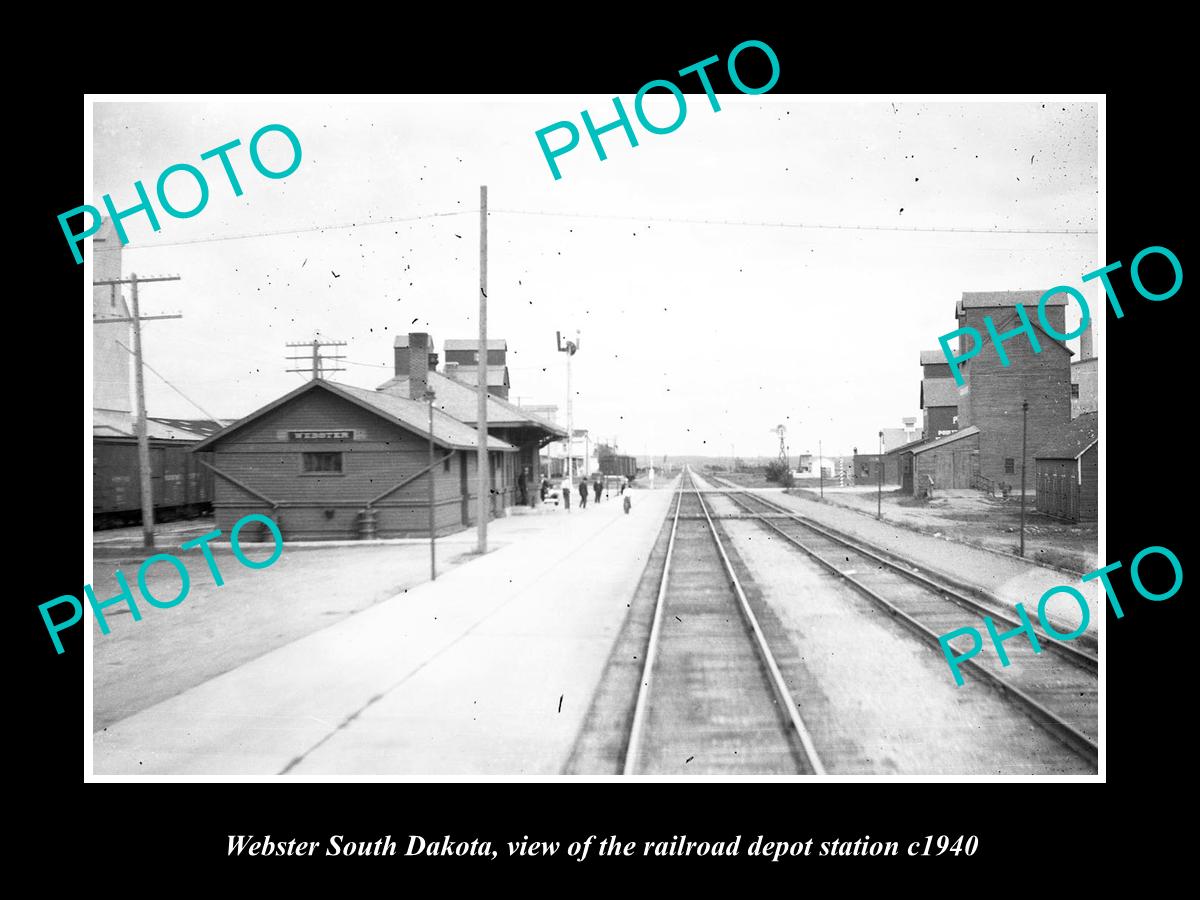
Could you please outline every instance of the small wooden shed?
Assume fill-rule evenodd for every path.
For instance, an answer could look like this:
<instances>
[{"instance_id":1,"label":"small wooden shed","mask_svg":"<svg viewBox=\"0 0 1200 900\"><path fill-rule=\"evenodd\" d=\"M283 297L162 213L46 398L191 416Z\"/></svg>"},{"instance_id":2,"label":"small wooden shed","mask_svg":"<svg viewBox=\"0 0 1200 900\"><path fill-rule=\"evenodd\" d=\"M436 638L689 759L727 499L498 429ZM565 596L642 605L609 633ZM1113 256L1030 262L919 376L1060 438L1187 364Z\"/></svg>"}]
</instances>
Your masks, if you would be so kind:
<instances>
[{"instance_id":1,"label":"small wooden shed","mask_svg":"<svg viewBox=\"0 0 1200 900\"><path fill-rule=\"evenodd\" d=\"M1089 412L1074 419L1040 449L1035 456L1036 482L1036 505L1039 512L1073 521L1096 521L1098 516L1098 413Z\"/></svg>"}]
</instances>

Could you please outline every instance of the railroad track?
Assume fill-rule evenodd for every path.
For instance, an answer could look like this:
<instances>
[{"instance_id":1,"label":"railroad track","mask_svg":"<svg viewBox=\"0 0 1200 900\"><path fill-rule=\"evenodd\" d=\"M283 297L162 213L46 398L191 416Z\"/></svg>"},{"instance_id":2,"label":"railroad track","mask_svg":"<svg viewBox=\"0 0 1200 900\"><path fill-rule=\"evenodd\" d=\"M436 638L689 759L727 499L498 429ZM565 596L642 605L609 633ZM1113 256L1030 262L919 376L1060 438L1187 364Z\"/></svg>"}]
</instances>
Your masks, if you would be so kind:
<instances>
[{"instance_id":1,"label":"railroad track","mask_svg":"<svg viewBox=\"0 0 1200 900\"><path fill-rule=\"evenodd\" d=\"M752 610L702 494L685 471L675 497L668 544L624 758L623 774L679 772L681 763L687 763L689 772L749 771L772 774L824 774L824 768L759 623Z\"/></svg>"},{"instance_id":2,"label":"railroad track","mask_svg":"<svg viewBox=\"0 0 1200 900\"><path fill-rule=\"evenodd\" d=\"M721 492L746 514L841 578L941 652L939 635L976 622L981 614L1015 628L1020 621L1009 612L995 608L925 574L864 541L841 534L790 509L720 478L709 478L729 490ZM1027 639L1018 636L1004 644L1011 664L1004 668L992 654L967 660L962 666L997 690L1032 720L1094 766L1098 764L1098 659L1070 644L1053 639L1035 627L1044 652L1036 655Z\"/></svg>"}]
</instances>

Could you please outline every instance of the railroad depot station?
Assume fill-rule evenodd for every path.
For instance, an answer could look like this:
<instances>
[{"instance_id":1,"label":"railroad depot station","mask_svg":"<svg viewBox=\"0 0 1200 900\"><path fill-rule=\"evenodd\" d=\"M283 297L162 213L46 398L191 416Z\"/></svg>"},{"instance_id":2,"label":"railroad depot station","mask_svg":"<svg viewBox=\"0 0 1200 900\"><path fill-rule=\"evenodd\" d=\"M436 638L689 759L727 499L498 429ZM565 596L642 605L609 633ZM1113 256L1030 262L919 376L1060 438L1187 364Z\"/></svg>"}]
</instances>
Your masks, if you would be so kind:
<instances>
[{"instance_id":1,"label":"railroad depot station","mask_svg":"<svg viewBox=\"0 0 1200 900\"><path fill-rule=\"evenodd\" d=\"M1098 514L1098 370L1090 331L1082 331L1077 352L1036 325L1039 353L1025 333L1006 340L1007 367L989 340L963 367L960 388L942 352L911 347L912 397L920 411L829 455L779 448L795 487L768 482L767 466L676 464L623 454L545 396L523 404L514 351L529 335L437 341L425 330L388 335L392 358L358 386L332 377L316 340L295 388L242 409L234 385L215 415L190 420L144 414L151 471L140 462L131 321L138 315L122 287L121 250L107 221L97 237L94 319L93 502L98 596L118 595L117 566L133 579L151 552L113 526L138 523L147 482L163 548L220 529L227 543L233 524L254 513L272 518L284 538L278 562L259 572L233 562L233 543L212 544L226 581L212 579L188 553L188 601L94 627L94 754L96 775L298 776L793 775L1092 775L1098 771L1098 608L1061 595L1037 614L1040 654L1023 638L1016 609L1079 577L1026 549L1022 504L1020 556L1005 532L991 545L877 516L886 486L892 510L928 512L950 495L978 505L986 528L1014 510L1018 493L1045 528L1072 529L1082 544ZM967 292L946 299L947 328L1018 327L1017 304L1036 309L1041 291ZM976 653L937 638L950 629L982 626L984 616L1008 635L1003 665L983 633ZM486 545L480 529L479 404L486 410ZM1047 306L1051 327L1067 333L1065 304L1058 297ZM242 538L253 557L271 537L265 530ZM868 512L832 499L838 493L871 502Z\"/></svg>"},{"instance_id":2,"label":"railroad depot station","mask_svg":"<svg viewBox=\"0 0 1200 900\"><path fill-rule=\"evenodd\" d=\"M332 540L415 537L429 534L429 481L432 477L435 532L438 536L472 527L477 515L478 340L446 339L441 367L433 338L423 332L394 337L394 376L372 390L331 381L317 362L307 383L240 418L182 420L147 416L155 516L161 522L211 510L224 532L248 512L268 515L278 522L287 540ZM491 339L487 351L487 413L490 517L507 515L515 506L534 508L541 503L541 482L571 474L576 482L606 475L632 477L637 471L634 459L591 439L587 428L574 427L570 442L556 404L518 405L508 401L510 382L505 339ZM95 383L93 418L94 522L98 528L140 521L140 493L132 387L130 307L117 285L105 284L93 288ZM96 281L121 278L121 250L109 219L96 236ZM432 442L436 464L428 462Z\"/></svg>"}]
</instances>

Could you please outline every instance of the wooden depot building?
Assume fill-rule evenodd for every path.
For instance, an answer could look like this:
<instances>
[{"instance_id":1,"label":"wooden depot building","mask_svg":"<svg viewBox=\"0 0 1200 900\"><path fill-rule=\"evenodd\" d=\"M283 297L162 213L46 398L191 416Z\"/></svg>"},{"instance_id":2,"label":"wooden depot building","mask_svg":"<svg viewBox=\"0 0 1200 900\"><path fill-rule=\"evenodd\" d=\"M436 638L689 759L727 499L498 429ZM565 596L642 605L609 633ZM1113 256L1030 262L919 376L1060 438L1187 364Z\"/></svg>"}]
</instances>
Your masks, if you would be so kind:
<instances>
[{"instance_id":1,"label":"wooden depot building","mask_svg":"<svg viewBox=\"0 0 1200 900\"><path fill-rule=\"evenodd\" d=\"M475 377L478 368L454 361L450 357L462 358L459 348L468 341L445 341L446 359L443 372L436 371L437 356L433 351L433 339L426 333L411 333L395 337L395 376L377 387L379 392L402 397L421 396L426 389L433 390L435 408L475 428L478 419L478 396ZM486 411L488 434L516 448L517 453L503 456L502 466L493 479L493 503L500 508L519 505L518 480L523 472L526 479L527 497L536 497L540 468L540 451L549 444L567 438L566 429L549 422L529 411L511 403L490 388L486 398ZM489 364L506 345L504 341L489 341Z\"/></svg>"},{"instance_id":2,"label":"wooden depot building","mask_svg":"<svg viewBox=\"0 0 1200 900\"><path fill-rule=\"evenodd\" d=\"M428 401L344 385L317 378L197 443L192 452L212 452L211 468L216 475L213 505L217 526L227 534L235 522L251 512L267 515L278 523L286 540L321 540L428 536L428 478L434 478L435 534L459 531L475 522L477 431L434 406L432 435L435 463L429 470L430 416ZM493 487L498 475L513 466L505 462L517 449L502 439L487 437Z\"/></svg>"}]
</instances>

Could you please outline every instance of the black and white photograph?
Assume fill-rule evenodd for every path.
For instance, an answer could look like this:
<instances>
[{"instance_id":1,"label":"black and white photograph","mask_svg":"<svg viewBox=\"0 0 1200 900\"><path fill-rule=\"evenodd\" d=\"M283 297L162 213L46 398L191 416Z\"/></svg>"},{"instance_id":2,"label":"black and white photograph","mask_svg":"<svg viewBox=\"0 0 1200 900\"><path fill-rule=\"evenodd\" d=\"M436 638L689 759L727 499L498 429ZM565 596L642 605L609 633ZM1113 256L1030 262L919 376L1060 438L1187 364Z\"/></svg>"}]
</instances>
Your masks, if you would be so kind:
<instances>
[{"instance_id":1,"label":"black and white photograph","mask_svg":"<svg viewBox=\"0 0 1200 900\"><path fill-rule=\"evenodd\" d=\"M86 590L42 608L47 646L84 630L86 769L94 780L725 780L742 776L839 781L1101 780L1104 713L1100 624L1105 616L1105 342L1103 96L799 96L762 88L772 67L750 46L742 84L717 63L707 92L694 72L635 95L91 96L86 106L90 191L63 224L62 254L75 255L91 301L87 481L91 580ZM1173 255L1153 252L1135 264L1147 296L1171 290ZM1168 560L1145 559L1146 579L1168 573Z\"/></svg>"}]
</instances>

